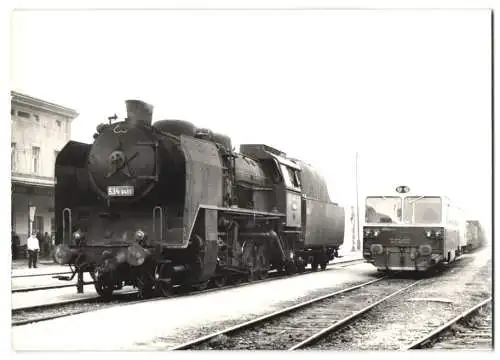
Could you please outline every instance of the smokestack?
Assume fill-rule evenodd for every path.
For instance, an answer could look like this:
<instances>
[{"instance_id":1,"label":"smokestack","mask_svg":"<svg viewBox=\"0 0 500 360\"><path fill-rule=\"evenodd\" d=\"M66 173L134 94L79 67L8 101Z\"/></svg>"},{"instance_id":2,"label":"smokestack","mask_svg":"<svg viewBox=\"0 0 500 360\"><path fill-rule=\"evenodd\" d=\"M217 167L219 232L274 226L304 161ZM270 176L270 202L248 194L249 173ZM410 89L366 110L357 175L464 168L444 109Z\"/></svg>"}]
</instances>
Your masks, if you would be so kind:
<instances>
[{"instance_id":1,"label":"smokestack","mask_svg":"<svg viewBox=\"0 0 500 360\"><path fill-rule=\"evenodd\" d=\"M126 121L130 124L135 126L141 124L151 126L152 120L153 106L145 102L138 100L126 100L127 119Z\"/></svg>"}]
</instances>

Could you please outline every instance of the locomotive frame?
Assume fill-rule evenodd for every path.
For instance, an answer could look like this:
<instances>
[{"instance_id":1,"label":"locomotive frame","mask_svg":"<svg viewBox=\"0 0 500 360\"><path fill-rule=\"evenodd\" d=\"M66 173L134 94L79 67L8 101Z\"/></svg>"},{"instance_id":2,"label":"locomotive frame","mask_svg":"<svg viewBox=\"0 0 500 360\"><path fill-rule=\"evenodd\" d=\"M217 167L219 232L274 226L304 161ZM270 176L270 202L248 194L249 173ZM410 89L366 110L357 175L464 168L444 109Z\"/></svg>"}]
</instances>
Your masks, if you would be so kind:
<instances>
[{"instance_id":1,"label":"locomotive frame","mask_svg":"<svg viewBox=\"0 0 500 360\"><path fill-rule=\"evenodd\" d=\"M178 120L163 120L152 123L152 106L141 101L128 100L126 121L99 125L92 145L70 141L61 151L56 159L55 218L57 228L55 258L58 263L71 265L81 280L83 272L89 272L94 279L97 292L104 297L125 285L137 286L144 297L156 290L167 297L175 286L187 286L202 290L211 283L218 287L230 282L265 278L271 268L289 274L303 271L309 263L315 272L319 266L323 270L336 255L344 237L344 209L330 201L325 181L311 166L298 160L287 158L285 153L263 144L243 144L238 154L232 150L229 138Z\"/></svg>"}]
</instances>

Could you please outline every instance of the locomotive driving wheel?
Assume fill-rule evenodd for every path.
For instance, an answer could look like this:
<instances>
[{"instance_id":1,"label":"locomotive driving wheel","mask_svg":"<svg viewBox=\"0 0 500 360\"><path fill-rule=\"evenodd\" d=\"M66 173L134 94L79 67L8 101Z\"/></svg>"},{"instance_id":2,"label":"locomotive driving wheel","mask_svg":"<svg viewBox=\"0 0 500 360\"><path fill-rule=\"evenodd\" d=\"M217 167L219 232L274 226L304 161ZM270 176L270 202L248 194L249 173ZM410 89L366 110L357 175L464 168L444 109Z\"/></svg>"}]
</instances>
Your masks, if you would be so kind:
<instances>
[{"instance_id":1,"label":"locomotive driving wheel","mask_svg":"<svg viewBox=\"0 0 500 360\"><path fill-rule=\"evenodd\" d=\"M220 288L224 287L226 284L226 277L224 276L218 276L213 279L213 283L215 287Z\"/></svg>"},{"instance_id":2,"label":"locomotive driving wheel","mask_svg":"<svg viewBox=\"0 0 500 360\"><path fill-rule=\"evenodd\" d=\"M328 255L326 248L323 248L322 251L318 257L318 262L320 267L322 271L326 270L327 266L329 262Z\"/></svg>"},{"instance_id":3,"label":"locomotive driving wheel","mask_svg":"<svg viewBox=\"0 0 500 360\"><path fill-rule=\"evenodd\" d=\"M256 254L256 258L255 265L257 276L260 279L266 279L268 276L268 272L270 267L268 259L266 256L266 250L265 245L260 245L262 246L259 246Z\"/></svg>"},{"instance_id":4,"label":"locomotive driving wheel","mask_svg":"<svg viewBox=\"0 0 500 360\"><path fill-rule=\"evenodd\" d=\"M102 297L107 298L111 297L112 294L114 290L114 285L112 281L111 280L110 275L103 273L96 269L93 274L94 281L94 285L97 293Z\"/></svg>"},{"instance_id":5,"label":"locomotive driving wheel","mask_svg":"<svg viewBox=\"0 0 500 360\"><path fill-rule=\"evenodd\" d=\"M318 269L319 263L315 255L313 262L312 260L311 268L313 272L316 272Z\"/></svg>"},{"instance_id":6,"label":"locomotive driving wheel","mask_svg":"<svg viewBox=\"0 0 500 360\"><path fill-rule=\"evenodd\" d=\"M155 287L162 297L168 297L172 295L173 291L172 278L167 276L167 268L166 264L161 264L156 267L155 272Z\"/></svg>"},{"instance_id":7,"label":"locomotive driving wheel","mask_svg":"<svg viewBox=\"0 0 500 360\"><path fill-rule=\"evenodd\" d=\"M300 273L300 274L305 272L306 264L305 260L301 257L299 257L296 262L296 264L297 272Z\"/></svg>"},{"instance_id":8,"label":"locomotive driving wheel","mask_svg":"<svg viewBox=\"0 0 500 360\"><path fill-rule=\"evenodd\" d=\"M142 298L148 298L152 296L153 292L154 282L152 278L146 274L142 274L137 277L137 287L139 290L139 297Z\"/></svg>"},{"instance_id":9,"label":"locomotive driving wheel","mask_svg":"<svg viewBox=\"0 0 500 360\"><path fill-rule=\"evenodd\" d=\"M329 263L328 260L324 260L320 265L322 271L326 270L328 263Z\"/></svg>"}]
</instances>

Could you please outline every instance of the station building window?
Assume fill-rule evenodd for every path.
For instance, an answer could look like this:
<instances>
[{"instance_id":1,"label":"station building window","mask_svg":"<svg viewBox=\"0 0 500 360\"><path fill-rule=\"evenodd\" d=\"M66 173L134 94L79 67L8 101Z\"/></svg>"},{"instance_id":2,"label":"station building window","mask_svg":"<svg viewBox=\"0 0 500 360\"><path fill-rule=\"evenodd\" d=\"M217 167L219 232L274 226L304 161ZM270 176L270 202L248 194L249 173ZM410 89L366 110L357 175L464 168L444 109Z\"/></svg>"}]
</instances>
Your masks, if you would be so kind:
<instances>
[{"instance_id":1,"label":"station building window","mask_svg":"<svg viewBox=\"0 0 500 360\"><path fill-rule=\"evenodd\" d=\"M31 115L29 113L22 111L18 111L17 113L18 117L27 118L27 119L31 118Z\"/></svg>"},{"instance_id":2,"label":"station building window","mask_svg":"<svg viewBox=\"0 0 500 360\"><path fill-rule=\"evenodd\" d=\"M12 171L15 171L16 167L16 143L14 142L12 143L11 144L11 167Z\"/></svg>"},{"instance_id":3,"label":"station building window","mask_svg":"<svg viewBox=\"0 0 500 360\"><path fill-rule=\"evenodd\" d=\"M32 147L33 161L33 171L35 174L39 173L40 167L40 148L38 147Z\"/></svg>"}]
</instances>

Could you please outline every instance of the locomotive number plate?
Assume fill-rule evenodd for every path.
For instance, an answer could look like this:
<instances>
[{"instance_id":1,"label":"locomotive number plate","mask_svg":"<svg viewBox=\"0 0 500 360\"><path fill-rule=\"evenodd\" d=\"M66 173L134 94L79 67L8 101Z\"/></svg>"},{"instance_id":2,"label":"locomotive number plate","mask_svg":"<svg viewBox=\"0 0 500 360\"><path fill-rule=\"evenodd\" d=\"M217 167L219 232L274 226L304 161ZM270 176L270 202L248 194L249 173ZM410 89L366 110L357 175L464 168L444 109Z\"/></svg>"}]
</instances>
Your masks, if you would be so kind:
<instances>
[{"instance_id":1,"label":"locomotive number plate","mask_svg":"<svg viewBox=\"0 0 500 360\"><path fill-rule=\"evenodd\" d=\"M132 186L108 186L108 196L123 197L129 196L133 196L134 194L134 187Z\"/></svg>"},{"instance_id":2,"label":"locomotive number plate","mask_svg":"<svg viewBox=\"0 0 500 360\"><path fill-rule=\"evenodd\" d=\"M411 239L408 237L393 237L389 238L390 245L410 245L411 243Z\"/></svg>"}]
</instances>

